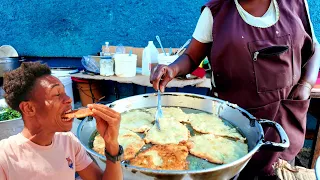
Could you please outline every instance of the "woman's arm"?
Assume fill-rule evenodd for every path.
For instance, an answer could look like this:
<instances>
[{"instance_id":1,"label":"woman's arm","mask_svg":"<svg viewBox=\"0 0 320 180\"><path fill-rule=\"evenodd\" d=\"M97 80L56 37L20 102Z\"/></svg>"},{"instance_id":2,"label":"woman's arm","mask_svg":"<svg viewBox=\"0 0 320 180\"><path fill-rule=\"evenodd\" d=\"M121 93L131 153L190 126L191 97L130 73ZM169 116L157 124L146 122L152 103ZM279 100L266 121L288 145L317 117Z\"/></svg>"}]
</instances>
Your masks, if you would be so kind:
<instances>
[{"instance_id":1,"label":"woman's arm","mask_svg":"<svg viewBox=\"0 0 320 180\"><path fill-rule=\"evenodd\" d=\"M302 68L302 72L300 81L298 82L303 83L307 83L312 87L313 87L317 79L319 71L320 61L320 46L318 42L315 42L314 45L315 48L314 53L306 65Z\"/></svg>"},{"instance_id":2,"label":"woman's arm","mask_svg":"<svg viewBox=\"0 0 320 180\"><path fill-rule=\"evenodd\" d=\"M312 36L314 48L314 52L313 54L309 60L302 68L301 77L299 81L297 86L294 88L289 97L289 98L293 99L302 100L308 99L310 95L312 87L315 85L318 76L320 64L320 46L315 35L310 17L308 5L307 1L305 0L305 4L309 21L309 22L311 29Z\"/></svg>"},{"instance_id":3,"label":"woman's arm","mask_svg":"<svg viewBox=\"0 0 320 180\"><path fill-rule=\"evenodd\" d=\"M211 50L212 43L202 43L193 38L189 46L183 54L173 63L169 65L174 71L177 77L178 76L183 76L195 70L206 56L210 53L210 48Z\"/></svg>"},{"instance_id":4,"label":"woman's arm","mask_svg":"<svg viewBox=\"0 0 320 180\"><path fill-rule=\"evenodd\" d=\"M162 91L163 93L166 86L171 80L177 76L182 76L192 72L194 70L198 67L202 60L206 57L209 52L211 48L212 43L202 43L193 38L189 46L185 52L173 63L168 66L164 65L158 65L155 70L151 73L150 80L151 84L153 84L154 89Z\"/></svg>"},{"instance_id":5,"label":"woman's arm","mask_svg":"<svg viewBox=\"0 0 320 180\"><path fill-rule=\"evenodd\" d=\"M311 93L312 88L314 85L317 79L319 71L320 59L320 47L319 43L315 42L315 49L314 53L308 62L302 69L302 74L300 79L297 85L291 92L288 98L290 99L299 100L305 100L309 98Z\"/></svg>"},{"instance_id":6,"label":"woman's arm","mask_svg":"<svg viewBox=\"0 0 320 180\"><path fill-rule=\"evenodd\" d=\"M314 48L315 46L314 52L312 56L306 65L302 68L302 72L300 82L304 82L308 83L313 87L317 79L318 74L319 70L320 62L320 46L315 35L312 22L310 16L308 4L309 3L305 0L304 1L305 5L311 30L313 42L314 42Z\"/></svg>"},{"instance_id":7,"label":"woman's arm","mask_svg":"<svg viewBox=\"0 0 320 180\"><path fill-rule=\"evenodd\" d=\"M202 12L193 35L193 38L190 44L185 53L180 56L176 61L169 66L159 65L157 67L151 74L150 79L151 85L152 83L155 90L161 89L159 90L163 92L168 82L172 80L174 77L179 76L185 75L191 72L196 69L201 62L209 52L211 48L213 39L212 38L212 33L213 19L211 11L207 6Z\"/></svg>"}]
</instances>

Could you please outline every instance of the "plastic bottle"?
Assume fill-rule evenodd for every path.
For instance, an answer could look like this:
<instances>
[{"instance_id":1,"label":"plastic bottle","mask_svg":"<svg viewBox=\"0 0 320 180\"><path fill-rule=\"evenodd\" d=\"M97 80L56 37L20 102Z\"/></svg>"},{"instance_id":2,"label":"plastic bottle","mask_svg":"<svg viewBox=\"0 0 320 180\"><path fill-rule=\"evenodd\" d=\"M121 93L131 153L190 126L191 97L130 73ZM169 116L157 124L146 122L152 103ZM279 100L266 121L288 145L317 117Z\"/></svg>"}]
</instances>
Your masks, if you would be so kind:
<instances>
[{"instance_id":1,"label":"plastic bottle","mask_svg":"<svg viewBox=\"0 0 320 180\"><path fill-rule=\"evenodd\" d=\"M114 64L110 51L109 46L109 42L105 42L105 46L102 50L102 56L105 56L100 58L100 75L105 76L109 76L114 75L114 70L113 68Z\"/></svg>"},{"instance_id":2,"label":"plastic bottle","mask_svg":"<svg viewBox=\"0 0 320 180\"><path fill-rule=\"evenodd\" d=\"M100 75L105 76L110 76L114 75L114 62L111 56L107 56L109 57L100 58Z\"/></svg>"},{"instance_id":3,"label":"plastic bottle","mask_svg":"<svg viewBox=\"0 0 320 180\"><path fill-rule=\"evenodd\" d=\"M105 46L102 50L102 54L103 56L107 56L110 55L109 42L105 42Z\"/></svg>"},{"instance_id":4,"label":"plastic bottle","mask_svg":"<svg viewBox=\"0 0 320 180\"><path fill-rule=\"evenodd\" d=\"M149 40L148 45L143 51L142 62L142 75L144 75L149 76L152 69L153 68L158 64L158 55L159 53L153 42L154 41L150 41Z\"/></svg>"}]
</instances>

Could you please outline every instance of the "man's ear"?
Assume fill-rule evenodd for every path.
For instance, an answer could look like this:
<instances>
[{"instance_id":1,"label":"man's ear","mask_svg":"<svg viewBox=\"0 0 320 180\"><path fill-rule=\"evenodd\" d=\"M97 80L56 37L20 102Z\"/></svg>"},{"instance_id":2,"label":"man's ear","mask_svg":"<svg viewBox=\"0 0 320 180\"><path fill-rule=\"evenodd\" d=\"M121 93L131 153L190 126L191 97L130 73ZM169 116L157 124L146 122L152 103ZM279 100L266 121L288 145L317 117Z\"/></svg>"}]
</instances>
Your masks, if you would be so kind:
<instances>
[{"instance_id":1,"label":"man's ear","mask_svg":"<svg viewBox=\"0 0 320 180\"><path fill-rule=\"evenodd\" d=\"M36 109L33 103L29 101L24 101L20 103L19 106L20 109L23 115L28 116L30 117L35 115L36 113Z\"/></svg>"}]
</instances>

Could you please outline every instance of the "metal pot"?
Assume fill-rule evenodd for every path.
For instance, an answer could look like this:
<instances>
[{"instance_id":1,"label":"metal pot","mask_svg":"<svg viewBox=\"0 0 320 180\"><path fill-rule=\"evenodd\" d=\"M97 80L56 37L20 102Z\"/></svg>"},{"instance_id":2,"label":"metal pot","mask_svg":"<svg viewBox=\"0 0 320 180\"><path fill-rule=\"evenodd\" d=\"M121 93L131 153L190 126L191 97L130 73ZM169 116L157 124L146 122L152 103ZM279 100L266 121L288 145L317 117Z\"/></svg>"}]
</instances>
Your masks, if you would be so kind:
<instances>
[{"instance_id":1,"label":"metal pot","mask_svg":"<svg viewBox=\"0 0 320 180\"><path fill-rule=\"evenodd\" d=\"M19 67L20 67L21 64L24 60L20 57L0 57L0 77L3 77L4 73L15 69Z\"/></svg>"},{"instance_id":2,"label":"metal pot","mask_svg":"<svg viewBox=\"0 0 320 180\"><path fill-rule=\"evenodd\" d=\"M260 149L267 149L277 151L281 151L289 147L289 140L283 128L278 124L272 121L267 120L257 119L243 109L234 104L229 103L225 101L211 97L184 93L162 93L162 106L168 106L186 108L215 114L235 127L246 137L249 149L249 153L243 157L231 163L209 167L210 168L201 165L208 162L204 160L197 162L197 169L188 170L182 171L156 170L145 168L136 167L122 162L125 179L147 179L151 177L154 179L193 179L197 180L208 179L229 179L235 176L243 169L254 154ZM145 94L122 99L107 105L120 113L133 109L156 107L157 103L157 94ZM105 156L100 155L91 149L92 145L92 135L96 130L96 125L95 120L86 119L79 124L77 131L77 135L82 144L91 155L93 155L100 164L106 160ZM281 141L280 143L265 141L262 125L267 125L276 128L279 134Z\"/></svg>"}]
</instances>

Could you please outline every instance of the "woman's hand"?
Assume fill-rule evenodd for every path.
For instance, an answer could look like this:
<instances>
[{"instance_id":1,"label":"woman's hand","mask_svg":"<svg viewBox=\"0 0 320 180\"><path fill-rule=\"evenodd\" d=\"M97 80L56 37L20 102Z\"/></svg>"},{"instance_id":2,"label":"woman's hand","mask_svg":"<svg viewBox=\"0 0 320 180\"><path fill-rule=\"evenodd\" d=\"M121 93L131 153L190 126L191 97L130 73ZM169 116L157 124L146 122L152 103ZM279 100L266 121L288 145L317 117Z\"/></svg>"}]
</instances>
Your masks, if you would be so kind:
<instances>
[{"instance_id":1,"label":"woman's hand","mask_svg":"<svg viewBox=\"0 0 320 180\"><path fill-rule=\"evenodd\" d=\"M117 155L119 151L119 146L118 139L121 116L120 113L119 113L108 107L104 105L100 104L90 104L89 103L88 108L92 110L93 114L93 116L96 120L97 125L97 129L99 133L103 138L105 142L106 147L106 151L112 155Z\"/></svg>"},{"instance_id":2,"label":"woman's hand","mask_svg":"<svg viewBox=\"0 0 320 180\"><path fill-rule=\"evenodd\" d=\"M299 83L294 87L289 95L288 99L297 100L305 100L309 99L311 93L311 89L312 87L309 83L305 82L303 83Z\"/></svg>"},{"instance_id":3,"label":"woman's hand","mask_svg":"<svg viewBox=\"0 0 320 180\"><path fill-rule=\"evenodd\" d=\"M150 82L155 90L159 90L163 93L166 86L171 80L177 76L184 76L190 73L196 69L204 58L211 52L212 43L202 43L193 38L192 39L185 52L180 56L171 64L169 66L163 65L158 65L152 72L150 76Z\"/></svg>"},{"instance_id":4,"label":"woman's hand","mask_svg":"<svg viewBox=\"0 0 320 180\"><path fill-rule=\"evenodd\" d=\"M153 88L156 90L159 90L159 88L161 92L164 92L164 90L166 86L172 79L176 77L177 74L173 68L169 66L159 64L155 67L150 76L150 83L153 84Z\"/></svg>"}]
</instances>

